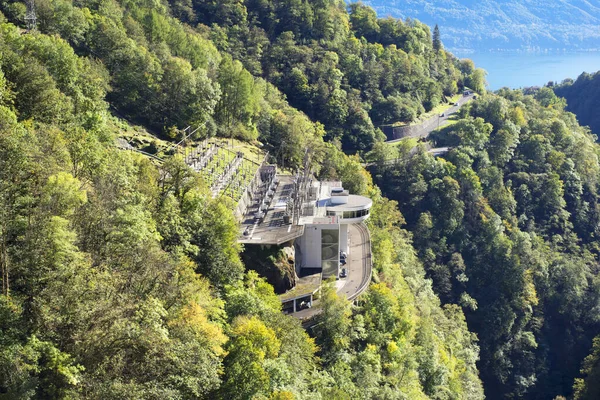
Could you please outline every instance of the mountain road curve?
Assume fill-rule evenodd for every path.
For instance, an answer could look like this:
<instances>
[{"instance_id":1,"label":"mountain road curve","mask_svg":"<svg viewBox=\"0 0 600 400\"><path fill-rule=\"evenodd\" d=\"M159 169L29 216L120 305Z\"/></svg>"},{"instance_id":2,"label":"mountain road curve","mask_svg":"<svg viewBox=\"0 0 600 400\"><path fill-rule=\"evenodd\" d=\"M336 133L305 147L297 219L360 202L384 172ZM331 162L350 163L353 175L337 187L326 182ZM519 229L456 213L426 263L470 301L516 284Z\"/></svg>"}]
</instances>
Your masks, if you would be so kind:
<instances>
[{"instance_id":1,"label":"mountain road curve","mask_svg":"<svg viewBox=\"0 0 600 400\"><path fill-rule=\"evenodd\" d=\"M386 141L386 143L393 143L405 139L406 137L419 138L426 138L435 130L447 124L449 119L453 114L457 113L462 106L473 100L476 94L472 94L467 96L463 96L458 102L458 106L453 105L442 114L435 115L424 121L420 124L413 127L413 133L405 137Z\"/></svg>"}]
</instances>

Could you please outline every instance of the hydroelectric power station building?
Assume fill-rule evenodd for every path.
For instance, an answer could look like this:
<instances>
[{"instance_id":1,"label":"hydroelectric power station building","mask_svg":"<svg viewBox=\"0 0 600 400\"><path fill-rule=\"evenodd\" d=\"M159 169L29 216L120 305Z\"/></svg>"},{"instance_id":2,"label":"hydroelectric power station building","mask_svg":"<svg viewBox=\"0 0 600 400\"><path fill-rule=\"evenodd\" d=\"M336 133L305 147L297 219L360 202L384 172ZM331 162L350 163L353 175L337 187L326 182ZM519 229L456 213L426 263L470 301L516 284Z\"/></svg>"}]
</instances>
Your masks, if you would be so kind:
<instances>
[{"instance_id":1,"label":"hydroelectric power station building","mask_svg":"<svg viewBox=\"0 0 600 400\"><path fill-rule=\"evenodd\" d=\"M313 215L300 218L299 224L304 226L304 234L297 239L296 248L301 254L301 263L300 268L321 268L323 280L333 275L338 276L341 268L340 261L340 254L349 254L350 248L349 235L349 225L361 223L368 218L372 204L369 198L357 195L352 195L337 182L313 182L314 188L318 190L320 196L308 206L313 208Z\"/></svg>"},{"instance_id":2,"label":"hydroelectric power station building","mask_svg":"<svg viewBox=\"0 0 600 400\"><path fill-rule=\"evenodd\" d=\"M372 266L369 231L363 223L369 216L373 201L365 196L350 194L339 181L318 181L308 174L284 175L277 174L276 166L264 165L259 172L260 177L244 199L244 214L239 242L248 245L259 245L264 246L293 244L295 251L295 268L298 278L296 287L281 297L285 309L290 312L299 311L299 304L312 305L313 294L319 289L323 279L335 277L338 292L344 294L350 299L355 299L369 284Z\"/></svg>"}]
</instances>

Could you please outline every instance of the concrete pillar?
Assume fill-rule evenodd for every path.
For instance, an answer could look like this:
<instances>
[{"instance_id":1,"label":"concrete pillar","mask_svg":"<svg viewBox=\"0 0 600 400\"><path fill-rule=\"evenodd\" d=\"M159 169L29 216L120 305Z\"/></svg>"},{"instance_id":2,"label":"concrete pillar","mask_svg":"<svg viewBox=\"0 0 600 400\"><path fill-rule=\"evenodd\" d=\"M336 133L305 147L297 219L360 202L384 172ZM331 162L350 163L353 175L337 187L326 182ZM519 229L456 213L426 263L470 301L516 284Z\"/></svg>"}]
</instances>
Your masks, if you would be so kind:
<instances>
[{"instance_id":1,"label":"concrete pillar","mask_svg":"<svg viewBox=\"0 0 600 400\"><path fill-rule=\"evenodd\" d=\"M348 228L348 224L340 224L340 234L339 238L340 242L339 248L340 246L340 251L342 251L349 255L349 245Z\"/></svg>"},{"instance_id":2,"label":"concrete pillar","mask_svg":"<svg viewBox=\"0 0 600 400\"><path fill-rule=\"evenodd\" d=\"M305 228L304 235L298 239L299 246L301 250L302 264L302 268L321 268L321 226L310 225Z\"/></svg>"},{"instance_id":3,"label":"concrete pillar","mask_svg":"<svg viewBox=\"0 0 600 400\"><path fill-rule=\"evenodd\" d=\"M336 266L337 264L336 278L339 277L340 271L339 254L340 254L342 238L342 227L343 225L338 223L338 250L336 258L337 261Z\"/></svg>"},{"instance_id":4,"label":"concrete pillar","mask_svg":"<svg viewBox=\"0 0 600 400\"><path fill-rule=\"evenodd\" d=\"M293 311L295 314L297 309L296 306L296 299L294 299L293 302Z\"/></svg>"}]
</instances>

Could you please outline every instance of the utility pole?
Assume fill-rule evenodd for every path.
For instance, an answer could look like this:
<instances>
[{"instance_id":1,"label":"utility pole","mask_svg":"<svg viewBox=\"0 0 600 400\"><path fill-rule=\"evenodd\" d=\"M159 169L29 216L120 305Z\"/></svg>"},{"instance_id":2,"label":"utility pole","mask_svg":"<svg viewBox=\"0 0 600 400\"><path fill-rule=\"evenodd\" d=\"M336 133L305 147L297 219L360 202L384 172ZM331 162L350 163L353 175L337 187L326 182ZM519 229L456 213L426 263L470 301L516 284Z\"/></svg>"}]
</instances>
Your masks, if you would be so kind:
<instances>
[{"instance_id":1,"label":"utility pole","mask_svg":"<svg viewBox=\"0 0 600 400\"><path fill-rule=\"evenodd\" d=\"M37 20L35 8L35 0L26 0L26 14L25 19L27 26L27 31L30 32L36 30L37 26Z\"/></svg>"}]
</instances>

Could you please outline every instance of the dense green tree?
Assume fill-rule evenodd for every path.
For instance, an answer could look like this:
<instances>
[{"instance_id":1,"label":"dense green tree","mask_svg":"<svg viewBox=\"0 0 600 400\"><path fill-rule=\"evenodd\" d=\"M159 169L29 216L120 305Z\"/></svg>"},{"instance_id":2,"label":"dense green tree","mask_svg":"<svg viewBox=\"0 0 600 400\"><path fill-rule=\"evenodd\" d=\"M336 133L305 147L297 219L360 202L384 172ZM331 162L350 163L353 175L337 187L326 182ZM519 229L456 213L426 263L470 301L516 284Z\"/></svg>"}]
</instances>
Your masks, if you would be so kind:
<instances>
[{"instance_id":1,"label":"dense green tree","mask_svg":"<svg viewBox=\"0 0 600 400\"><path fill-rule=\"evenodd\" d=\"M0 392L14 398L250 398L484 398L477 363L490 398L548 398L570 394L572 381L600 328L595 311L600 297L597 262L600 215L597 192L600 169L597 146L549 88L485 94L485 73L468 60L458 60L442 49L438 32L415 20L378 19L372 10L359 2L348 7L343 1L177 0L161 3L102 0L83 4L54 0L37 2L40 33L24 34L24 5L19 2L2 2L0 9L16 26L0 18L0 263L2 286L0 307ZM295 318L284 316L272 286L254 273L244 273L237 242L239 231L231 201L212 197L203 179L170 149L159 154L166 162L114 149L115 135L135 143L130 122L141 124L155 135L153 144L180 136L182 128L199 127L196 139L216 135L260 141L279 165L296 170L308 160L319 179L341 180L351 192L370 196L374 201L370 219L375 284L353 304L337 296L332 284L324 287L319 300L323 310L309 338ZM443 158L431 156L425 146L386 148L377 125L414 120L466 86L482 93L481 98L460 111L461 120L430 137L436 145L452 147ZM593 393L593 349L575 393ZM394 201L385 200L362 165L365 152L374 163L373 177Z\"/></svg>"},{"instance_id":2,"label":"dense green tree","mask_svg":"<svg viewBox=\"0 0 600 400\"><path fill-rule=\"evenodd\" d=\"M225 397L233 399L245 399L261 394L266 395L269 391L269 374L266 369L269 360L273 359L278 355L281 345L273 330L267 327L258 318L246 318L240 317L232 324L232 338L227 347L228 354L225 360L227 371L223 388Z\"/></svg>"},{"instance_id":3,"label":"dense green tree","mask_svg":"<svg viewBox=\"0 0 600 400\"><path fill-rule=\"evenodd\" d=\"M350 303L345 299L338 296L334 287L328 285L323 288L321 299L323 311L319 317L320 320L317 344L321 346L323 358L328 362L333 364L349 346L349 336L351 325L351 312Z\"/></svg>"},{"instance_id":4,"label":"dense green tree","mask_svg":"<svg viewBox=\"0 0 600 400\"><path fill-rule=\"evenodd\" d=\"M441 37L438 25L436 24L434 28L433 37L432 35L433 45L433 49L436 51L440 51L442 48Z\"/></svg>"},{"instance_id":5,"label":"dense green tree","mask_svg":"<svg viewBox=\"0 0 600 400\"><path fill-rule=\"evenodd\" d=\"M188 61L172 57L165 63L162 84L162 89L160 95L161 99L157 101L156 114L165 116L163 124L167 126L175 126L184 129L188 123L197 126L204 125L211 117L213 111L223 100L216 101L219 97L219 88L207 76L206 71L201 69L194 70Z\"/></svg>"},{"instance_id":6,"label":"dense green tree","mask_svg":"<svg viewBox=\"0 0 600 400\"><path fill-rule=\"evenodd\" d=\"M216 120L223 128L230 132L222 132L226 135L233 135L230 131L237 127L236 123L249 130L253 129L250 125L253 117L257 114L258 100L253 78L249 72L244 69L241 63L226 56L222 59L217 80L221 89L222 93L221 97L217 105L215 116ZM252 138L252 136L245 137L241 134L243 138L248 139Z\"/></svg>"},{"instance_id":7,"label":"dense green tree","mask_svg":"<svg viewBox=\"0 0 600 400\"><path fill-rule=\"evenodd\" d=\"M465 80L465 85L473 90L478 93L485 93L486 89L485 77L487 74L487 72L480 68L476 68Z\"/></svg>"},{"instance_id":8,"label":"dense green tree","mask_svg":"<svg viewBox=\"0 0 600 400\"><path fill-rule=\"evenodd\" d=\"M359 2L355 3L351 3L349 7L350 13L350 22L353 30L358 38L363 37L369 41L374 42L377 40L380 30L376 12L371 8Z\"/></svg>"},{"instance_id":9,"label":"dense green tree","mask_svg":"<svg viewBox=\"0 0 600 400\"><path fill-rule=\"evenodd\" d=\"M600 342L598 338L595 338L591 353L586 357L583 363L581 373L585 377L582 379L580 378L576 379L574 387L574 399L590 399L597 398L600 394L600 388L598 387L598 383Z\"/></svg>"},{"instance_id":10,"label":"dense green tree","mask_svg":"<svg viewBox=\"0 0 600 400\"><path fill-rule=\"evenodd\" d=\"M567 110L576 114L578 120L582 125L589 126L594 134L598 134L600 130L599 123L597 115L594 111L598 100L597 94L598 90L599 75L597 72L592 74L584 72L574 81L571 79L564 80L560 85L556 85L551 88L557 95L565 99L567 104L566 107Z\"/></svg>"},{"instance_id":11,"label":"dense green tree","mask_svg":"<svg viewBox=\"0 0 600 400\"><path fill-rule=\"evenodd\" d=\"M501 96L488 95L472 104L458 122L437 132L432 138L438 145L454 147L442 158L435 158L421 151L393 163L378 163L374 176L387 195L399 201L400 210L407 216L408 229L415 234L415 246L424 263L425 269L442 301L462 305L470 328L479 335L481 350L480 370L489 398L511 397L546 398L570 394L570 383L577 373L578 363L588 351L587 345L596 334L599 327L596 318L582 322L581 316L587 301L596 302L598 287L594 282L596 245L589 242L578 215L588 209L581 201L586 189L580 174L596 177L597 156L583 157L591 168L578 164L582 153L595 147L593 139L575 123L570 115L563 112L560 105L517 91L503 91ZM579 150L570 147L569 142L578 142ZM464 63L465 73L471 65Z\"/></svg>"}]
</instances>

